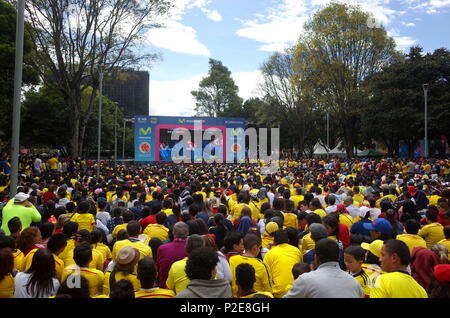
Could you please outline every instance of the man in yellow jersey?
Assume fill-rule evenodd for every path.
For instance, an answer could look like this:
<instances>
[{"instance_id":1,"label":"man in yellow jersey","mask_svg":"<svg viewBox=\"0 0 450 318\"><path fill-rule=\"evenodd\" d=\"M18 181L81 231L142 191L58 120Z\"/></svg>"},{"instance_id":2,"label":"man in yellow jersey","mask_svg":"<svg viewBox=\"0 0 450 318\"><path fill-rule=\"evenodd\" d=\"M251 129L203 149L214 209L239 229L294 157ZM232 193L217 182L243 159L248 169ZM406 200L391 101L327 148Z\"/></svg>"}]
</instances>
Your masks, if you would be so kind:
<instances>
[{"instance_id":1,"label":"man in yellow jersey","mask_svg":"<svg viewBox=\"0 0 450 318\"><path fill-rule=\"evenodd\" d=\"M94 268L90 268L89 265L92 259L92 247L88 244L82 244L74 248L74 258L76 265L70 265L64 269L62 277L62 281L65 281L69 276L76 275L80 275L86 278L89 286L90 296L93 297L102 293L102 288L104 277L103 272Z\"/></svg>"},{"instance_id":2,"label":"man in yellow jersey","mask_svg":"<svg viewBox=\"0 0 450 318\"><path fill-rule=\"evenodd\" d=\"M428 209L426 213L426 220L427 224L423 228L419 230L418 235L422 237L426 241L427 249L445 238L442 224L437 222L438 215L438 211L433 209Z\"/></svg>"},{"instance_id":3,"label":"man in yellow jersey","mask_svg":"<svg viewBox=\"0 0 450 318\"><path fill-rule=\"evenodd\" d=\"M239 264L243 263L247 263L253 266L255 270L256 276L256 280L254 288L258 292L272 292L272 279L269 266L257 257L259 254L261 247L261 239L257 235L253 234L247 234L244 238L244 247L245 251L243 255L237 255L233 256L229 259L231 272L233 277L232 284L233 293L235 296L237 292L236 277L236 268Z\"/></svg>"},{"instance_id":4,"label":"man in yellow jersey","mask_svg":"<svg viewBox=\"0 0 450 318\"><path fill-rule=\"evenodd\" d=\"M155 263L153 259L149 257L145 257L138 262L137 273L137 278L139 279L141 287L139 290L135 291L135 298L172 298L176 295L172 290L159 288L156 284L157 273Z\"/></svg>"},{"instance_id":5,"label":"man in yellow jersey","mask_svg":"<svg viewBox=\"0 0 450 318\"><path fill-rule=\"evenodd\" d=\"M442 240L437 243L440 244L441 244L448 248L448 257L450 260L450 225L448 225L444 227L444 231L445 239Z\"/></svg>"},{"instance_id":6,"label":"man in yellow jersey","mask_svg":"<svg viewBox=\"0 0 450 318\"><path fill-rule=\"evenodd\" d=\"M268 298L274 298L272 294L268 292L256 292L254 289L254 285L256 281L255 270L252 265L246 263L242 263L237 266L236 271L236 283L238 287L238 290L236 294L237 298L254 298L258 297L261 298L261 296Z\"/></svg>"},{"instance_id":7,"label":"man in yellow jersey","mask_svg":"<svg viewBox=\"0 0 450 318\"><path fill-rule=\"evenodd\" d=\"M114 244L113 248L112 255L113 260L115 260L119 252L122 248L126 246L130 246L139 250L140 254L140 259L147 257L152 257L152 253L151 248L140 239L141 226L138 221L133 220L128 223L127 228L128 238L124 240L118 241Z\"/></svg>"},{"instance_id":8,"label":"man in yellow jersey","mask_svg":"<svg viewBox=\"0 0 450 318\"><path fill-rule=\"evenodd\" d=\"M399 240L389 240L384 243L381 252L381 258L380 256L381 267L385 274L379 276L370 292L370 298L429 298L423 287L417 283L415 279L406 271L406 269L410 262L410 255L408 247L405 243Z\"/></svg>"},{"instance_id":9,"label":"man in yellow jersey","mask_svg":"<svg viewBox=\"0 0 450 318\"><path fill-rule=\"evenodd\" d=\"M418 233L420 228L420 224L417 220L413 219L408 219L404 224L405 229L406 233L397 235L396 239L402 241L408 246L411 256L412 252L415 247L422 247L426 248L427 246L426 242L422 237L417 234Z\"/></svg>"},{"instance_id":10,"label":"man in yellow jersey","mask_svg":"<svg viewBox=\"0 0 450 318\"><path fill-rule=\"evenodd\" d=\"M274 245L264 257L264 262L269 266L273 281L273 295L278 298L281 298L286 292L286 287L294 282L291 270L296 263L302 262L303 256L298 247L295 247L289 244L289 240L287 230L283 229L280 229L274 232Z\"/></svg>"}]
</instances>

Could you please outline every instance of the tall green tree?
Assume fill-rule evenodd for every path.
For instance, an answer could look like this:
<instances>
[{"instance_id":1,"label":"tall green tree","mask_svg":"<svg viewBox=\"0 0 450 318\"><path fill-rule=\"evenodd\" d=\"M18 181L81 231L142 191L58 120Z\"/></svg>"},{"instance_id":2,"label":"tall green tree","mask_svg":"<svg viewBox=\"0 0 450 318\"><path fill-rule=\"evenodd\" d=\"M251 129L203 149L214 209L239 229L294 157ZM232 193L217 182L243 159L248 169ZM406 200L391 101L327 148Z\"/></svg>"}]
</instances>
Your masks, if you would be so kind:
<instances>
[{"instance_id":1,"label":"tall green tree","mask_svg":"<svg viewBox=\"0 0 450 318\"><path fill-rule=\"evenodd\" d=\"M424 94L422 84L429 83L428 98L428 135L430 140L439 140L441 135L450 136L450 129L448 123L450 119L450 51L444 48L438 49L431 53L424 54L422 47L412 47L409 52L381 71L366 79L364 87L369 93L369 102L362 110L362 131L366 139L373 138L383 143L387 147L389 155L398 155L399 145L402 140L407 146L411 157L418 141L424 138ZM431 142L430 147L430 154L434 153L432 145L440 142Z\"/></svg>"},{"instance_id":2,"label":"tall green tree","mask_svg":"<svg viewBox=\"0 0 450 318\"><path fill-rule=\"evenodd\" d=\"M95 0L89 1L79 0L25 1L26 19L33 27L32 37L35 53L34 66L47 86L52 87L60 92L70 112L71 133L70 150L72 156L77 157L82 151L90 119L97 107L94 102L100 82L101 74L108 75L130 66L149 65L156 58L156 54L144 53L140 45L147 36L147 31L152 28L160 26L157 22L167 15L168 11L172 6L170 2L165 0L144 0L140 1L130 0ZM82 108L82 96L88 87L92 87L87 109Z\"/></svg>"},{"instance_id":3,"label":"tall green tree","mask_svg":"<svg viewBox=\"0 0 450 318\"><path fill-rule=\"evenodd\" d=\"M239 90L231 76L231 73L227 67L223 65L221 61L210 59L208 76L202 79L199 85L199 89L191 92L196 101L196 106L195 108L197 115L205 115L209 117L230 116L234 116L242 112L242 106L243 100L238 95Z\"/></svg>"},{"instance_id":4,"label":"tall green tree","mask_svg":"<svg viewBox=\"0 0 450 318\"><path fill-rule=\"evenodd\" d=\"M382 27L372 27L368 22L371 16L358 6L338 3L333 3L314 14L310 21L305 24L305 32L300 38L296 49L295 72L303 75L300 81L309 92L315 105L332 114L339 126L339 133L342 137L348 157L352 156L354 147L358 142L361 124L360 109L367 103L368 98L361 86L365 78L381 70L382 67L388 65L396 55L394 40L388 36L386 30Z\"/></svg>"},{"instance_id":5,"label":"tall green tree","mask_svg":"<svg viewBox=\"0 0 450 318\"><path fill-rule=\"evenodd\" d=\"M12 123L13 95L14 82L15 54L16 14L15 8L11 5L2 0L0 0L0 115L0 148L9 148L9 144L11 139ZM33 69L30 64L33 57L32 45L30 37L26 32L24 39L23 74L22 79L24 85L39 84L38 74ZM24 26L28 29L31 27L27 24Z\"/></svg>"}]
</instances>

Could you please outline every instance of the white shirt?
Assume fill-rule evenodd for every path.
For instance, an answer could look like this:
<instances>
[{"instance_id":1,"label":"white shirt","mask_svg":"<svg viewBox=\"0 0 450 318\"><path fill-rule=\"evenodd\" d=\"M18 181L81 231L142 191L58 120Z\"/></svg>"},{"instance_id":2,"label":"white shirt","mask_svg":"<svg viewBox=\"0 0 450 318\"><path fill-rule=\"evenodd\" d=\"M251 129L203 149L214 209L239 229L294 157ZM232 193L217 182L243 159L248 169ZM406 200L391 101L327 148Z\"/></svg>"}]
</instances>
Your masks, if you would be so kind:
<instances>
[{"instance_id":1,"label":"white shirt","mask_svg":"<svg viewBox=\"0 0 450 318\"><path fill-rule=\"evenodd\" d=\"M354 218L358 217L360 214L360 209L354 205L352 204L347 207L346 208L350 215Z\"/></svg>"},{"instance_id":2,"label":"white shirt","mask_svg":"<svg viewBox=\"0 0 450 318\"><path fill-rule=\"evenodd\" d=\"M330 206L326 208L325 209L326 213L329 214L335 212L336 212L337 208L337 205L334 205Z\"/></svg>"},{"instance_id":3,"label":"white shirt","mask_svg":"<svg viewBox=\"0 0 450 318\"><path fill-rule=\"evenodd\" d=\"M28 293L26 287L27 283L28 283L31 276L31 274L24 272L20 272L15 276L14 285L14 289L15 287L14 294L14 298L37 298L35 293L32 290L32 293ZM48 297L56 295L57 290L59 289L60 285L59 281L55 278L53 278L53 288L50 292L50 293L42 295L42 293L39 298L48 298Z\"/></svg>"},{"instance_id":4,"label":"white shirt","mask_svg":"<svg viewBox=\"0 0 450 318\"><path fill-rule=\"evenodd\" d=\"M40 171L41 171L41 168L42 160L38 158L36 158L34 162L34 169Z\"/></svg>"},{"instance_id":5,"label":"white shirt","mask_svg":"<svg viewBox=\"0 0 450 318\"><path fill-rule=\"evenodd\" d=\"M381 210L378 208L371 208L370 211L370 218L373 220L377 219L380 214L381 214Z\"/></svg>"},{"instance_id":6,"label":"white shirt","mask_svg":"<svg viewBox=\"0 0 450 318\"><path fill-rule=\"evenodd\" d=\"M103 211L99 211L101 212L97 212L96 217L99 221L100 220L106 227L108 222L111 218L111 216L109 212Z\"/></svg>"}]
</instances>

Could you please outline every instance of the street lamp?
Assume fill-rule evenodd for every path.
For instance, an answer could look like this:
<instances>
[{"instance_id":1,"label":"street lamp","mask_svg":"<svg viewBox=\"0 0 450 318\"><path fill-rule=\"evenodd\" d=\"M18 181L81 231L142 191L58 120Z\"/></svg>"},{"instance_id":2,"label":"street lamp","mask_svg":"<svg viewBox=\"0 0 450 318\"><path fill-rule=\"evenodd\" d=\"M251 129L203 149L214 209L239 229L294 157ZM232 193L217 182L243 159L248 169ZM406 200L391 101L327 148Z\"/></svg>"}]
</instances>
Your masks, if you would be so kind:
<instances>
[{"instance_id":1,"label":"street lamp","mask_svg":"<svg viewBox=\"0 0 450 318\"><path fill-rule=\"evenodd\" d=\"M98 137L97 158L97 178L101 177L100 176L100 159L101 139L101 126L102 106L102 95L103 75L103 70L101 67L99 70L99 105L98 126Z\"/></svg>"},{"instance_id":2,"label":"street lamp","mask_svg":"<svg viewBox=\"0 0 450 318\"><path fill-rule=\"evenodd\" d=\"M422 87L423 87L425 103L425 123L424 127L425 131L424 142L424 157L428 157L428 138L427 115L427 99L429 84L423 84Z\"/></svg>"},{"instance_id":3,"label":"street lamp","mask_svg":"<svg viewBox=\"0 0 450 318\"><path fill-rule=\"evenodd\" d=\"M118 104L119 103L115 102L115 110L114 127L115 140L114 157L114 169L116 169L117 165L117 116Z\"/></svg>"},{"instance_id":4,"label":"street lamp","mask_svg":"<svg viewBox=\"0 0 450 318\"><path fill-rule=\"evenodd\" d=\"M11 149L11 160L10 193L11 197L15 196L17 192L18 178L19 145L20 129L21 94L22 82L23 58L24 28L24 12L25 0L19 0L17 10L16 33L16 43L15 62L14 85L13 114Z\"/></svg>"}]
</instances>

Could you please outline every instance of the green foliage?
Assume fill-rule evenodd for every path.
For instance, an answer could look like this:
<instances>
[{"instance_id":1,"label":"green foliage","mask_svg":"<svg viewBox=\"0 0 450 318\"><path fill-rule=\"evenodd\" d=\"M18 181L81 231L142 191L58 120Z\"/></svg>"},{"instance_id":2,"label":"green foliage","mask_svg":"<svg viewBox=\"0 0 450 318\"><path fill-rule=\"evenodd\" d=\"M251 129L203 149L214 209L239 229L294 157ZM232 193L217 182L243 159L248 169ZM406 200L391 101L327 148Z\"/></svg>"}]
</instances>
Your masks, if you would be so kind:
<instances>
[{"instance_id":1,"label":"green foliage","mask_svg":"<svg viewBox=\"0 0 450 318\"><path fill-rule=\"evenodd\" d=\"M15 54L16 18L16 11L14 7L2 0L0 0L0 112L3 116L0 116L0 142L4 143L7 148L11 139L12 123L13 95L14 83ZM24 39L24 59L22 79L24 84L37 84L39 81L37 74L30 66L30 61L33 57L29 33L26 31ZM25 25L27 31L29 26Z\"/></svg>"},{"instance_id":2,"label":"green foliage","mask_svg":"<svg viewBox=\"0 0 450 318\"><path fill-rule=\"evenodd\" d=\"M242 110L242 104L243 100L238 95L238 88L235 84L231 76L231 72L223 65L221 61L210 59L209 62L210 68L207 77L203 78L199 85L199 90L190 92L196 98L196 105L195 109L198 115L205 115L211 117L215 117L220 116L224 117L229 116L236 116L240 114Z\"/></svg>"}]
</instances>

